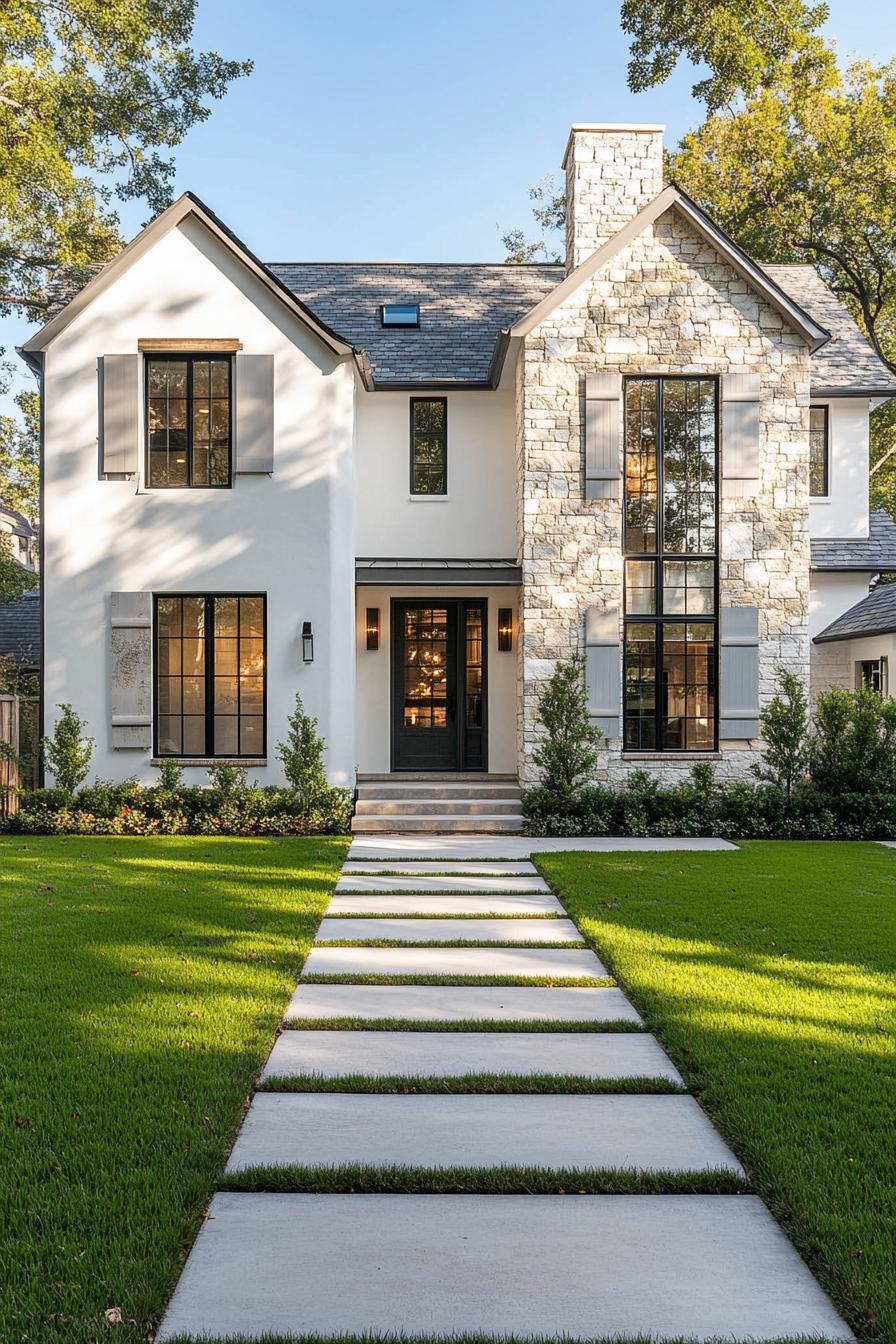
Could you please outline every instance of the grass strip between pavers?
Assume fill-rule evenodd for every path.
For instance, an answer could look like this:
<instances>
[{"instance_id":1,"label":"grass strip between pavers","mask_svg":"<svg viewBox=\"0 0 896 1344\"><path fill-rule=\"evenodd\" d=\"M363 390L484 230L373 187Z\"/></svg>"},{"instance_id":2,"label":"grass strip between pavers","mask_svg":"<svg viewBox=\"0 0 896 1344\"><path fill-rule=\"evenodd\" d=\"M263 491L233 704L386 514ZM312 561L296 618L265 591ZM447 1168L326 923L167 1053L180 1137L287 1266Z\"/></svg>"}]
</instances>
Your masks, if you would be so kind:
<instances>
[{"instance_id":1,"label":"grass strip between pavers","mask_svg":"<svg viewBox=\"0 0 896 1344\"><path fill-rule=\"evenodd\" d=\"M474 1073L434 1077L407 1075L372 1076L356 1073L334 1076L315 1074L269 1076L261 1082L258 1090L282 1093L352 1093L420 1095L441 1094L576 1094L595 1095L618 1094L686 1094L686 1089L670 1080L651 1076L630 1076L621 1078L539 1073L522 1074Z\"/></svg>"},{"instance_id":2,"label":"grass strip between pavers","mask_svg":"<svg viewBox=\"0 0 896 1344\"><path fill-rule=\"evenodd\" d=\"M343 1017L293 1018L287 1017L283 1024L284 1030L381 1031L435 1032L474 1033L478 1032L543 1033L644 1033L646 1029L642 1024L625 1019L591 1020L545 1020L457 1019L434 1019L368 1018L344 1016Z\"/></svg>"},{"instance_id":3,"label":"grass strip between pavers","mask_svg":"<svg viewBox=\"0 0 896 1344\"><path fill-rule=\"evenodd\" d=\"M332 912L328 910L325 917L329 920L383 919L407 919L494 920L544 920L549 921L569 918L563 909L536 912L521 911L513 912L500 911L496 912L481 911L456 913L432 911L389 911L363 910L355 912ZM435 897L446 895L478 896L476 892L448 892L431 894ZM395 892L394 895L412 897L416 895L427 896L431 893L407 892ZM338 892L335 897L369 895L362 892ZM377 896L390 893L376 892ZM497 893L486 893L491 896Z\"/></svg>"},{"instance_id":4,"label":"grass strip between pavers","mask_svg":"<svg viewBox=\"0 0 896 1344\"><path fill-rule=\"evenodd\" d=\"M171 1338L168 1344L558 1344L558 1337L507 1335L498 1336L467 1333L459 1333L448 1335L399 1332L370 1332L362 1335L347 1333L327 1335L313 1333L299 1333L295 1334L267 1333L259 1335L228 1334L228 1336L180 1334ZM656 1336L634 1335L595 1335L589 1339L588 1344L657 1344ZM780 1337L763 1341L763 1344L820 1344L818 1335ZM663 1337L662 1344L695 1344L694 1336Z\"/></svg>"},{"instance_id":5,"label":"grass strip between pavers","mask_svg":"<svg viewBox=\"0 0 896 1344\"><path fill-rule=\"evenodd\" d=\"M396 974L315 972L302 974L299 984L328 984L401 986L410 985L445 987L462 986L507 988L518 987L575 988L615 988L615 981L610 977L573 976L569 977L534 976L502 976L443 974Z\"/></svg>"},{"instance_id":6,"label":"grass strip between pavers","mask_svg":"<svg viewBox=\"0 0 896 1344\"><path fill-rule=\"evenodd\" d=\"M723 1168L700 1171L642 1171L612 1168L583 1171L572 1168L553 1169L513 1166L427 1168L414 1166L353 1163L315 1166L295 1164L273 1166L259 1165L223 1176L219 1188L231 1192L275 1193L356 1193L532 1195L593 1194L721 1194L728 1195L744 1193L750 1188L745 1178Z\"/></svg>"}]
</instances>

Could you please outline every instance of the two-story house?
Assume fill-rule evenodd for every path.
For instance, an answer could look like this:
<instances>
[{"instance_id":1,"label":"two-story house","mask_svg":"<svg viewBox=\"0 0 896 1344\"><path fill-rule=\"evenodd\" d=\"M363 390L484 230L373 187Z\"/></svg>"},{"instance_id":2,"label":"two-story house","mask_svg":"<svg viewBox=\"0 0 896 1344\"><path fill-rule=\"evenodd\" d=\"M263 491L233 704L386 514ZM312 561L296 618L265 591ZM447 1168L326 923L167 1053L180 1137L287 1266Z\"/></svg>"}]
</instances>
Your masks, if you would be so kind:
<instances>
[{"instance_id":1,"label":"two-story house","mask_svg":"<svg viewBox=\"0 0 896 1344\"><path fill-rule=\"evenodd\" d=\"M95 276L22 349L43 385L43 677L48 728L58 701L71 701L91 726L100 776L152 778L158 760L239 759L261 783L283 778L274 753L298 690L322 725L332 781L412 772L481 772L533 781L538 699L558 659L584 652L591 710L606 739L602 776L618 780L635 767L677 780L698 760L716 761L722 777L745 776L759 753L759 711L782 663L819 685L855 679L849 657L830 640L811 641L867 595L871 576L896 558L896 528L868 510L868 411L896 392L896 381L811 266L755 264L681 190L663 183L661 126L573 126L566 153L566 265L261 263L198 199L184 195Z\"/></svg>"}]
</instances>

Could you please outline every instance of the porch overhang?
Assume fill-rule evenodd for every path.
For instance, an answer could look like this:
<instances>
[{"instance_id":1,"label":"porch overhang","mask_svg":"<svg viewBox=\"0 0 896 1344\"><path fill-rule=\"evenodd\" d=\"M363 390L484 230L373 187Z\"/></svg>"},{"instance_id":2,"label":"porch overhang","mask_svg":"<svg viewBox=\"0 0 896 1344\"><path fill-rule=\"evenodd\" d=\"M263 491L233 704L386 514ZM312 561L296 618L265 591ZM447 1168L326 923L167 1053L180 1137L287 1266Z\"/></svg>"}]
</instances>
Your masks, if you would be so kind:
<instances>
[{"instance_id":1,"label":"porch overhang","mask_svg":"<svg viewBox=\"0 0 896 1344\"><path fill-rule=\"evenodd\" d=\"M521 566L509 559L357 558L355 564L356 586L421 586L429 588L440 586L519 586L522 580Z\"/></svg>"}]
</instances>

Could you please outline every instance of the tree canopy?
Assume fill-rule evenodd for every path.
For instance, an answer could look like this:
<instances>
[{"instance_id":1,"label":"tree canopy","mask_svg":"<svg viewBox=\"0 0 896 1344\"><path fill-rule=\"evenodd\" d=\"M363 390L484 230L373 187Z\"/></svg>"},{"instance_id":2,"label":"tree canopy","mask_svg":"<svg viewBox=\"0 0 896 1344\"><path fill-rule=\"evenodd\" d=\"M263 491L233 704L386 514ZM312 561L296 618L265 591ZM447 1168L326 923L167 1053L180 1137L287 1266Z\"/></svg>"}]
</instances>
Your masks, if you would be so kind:
<instances>
[{"instance_id":1,"label":"tree canopy","mask_svg":"<svg viewBox=\"0 0 896 1344\"><path fill-rule=\"evenodd\" d=\"M195 52L190 45L197 0L5 0L0 9L0 313L18 309L34 320L46 310L48 287L59 268L76 271L107 259L121 247L114 201L145 200L153 216L170 202L174 163L167 151L180 144L189 129L209 116L209 100L222 98L232 80L249 72L252 62L228 60L213 52Z\"/></svg>"}]
</instances>

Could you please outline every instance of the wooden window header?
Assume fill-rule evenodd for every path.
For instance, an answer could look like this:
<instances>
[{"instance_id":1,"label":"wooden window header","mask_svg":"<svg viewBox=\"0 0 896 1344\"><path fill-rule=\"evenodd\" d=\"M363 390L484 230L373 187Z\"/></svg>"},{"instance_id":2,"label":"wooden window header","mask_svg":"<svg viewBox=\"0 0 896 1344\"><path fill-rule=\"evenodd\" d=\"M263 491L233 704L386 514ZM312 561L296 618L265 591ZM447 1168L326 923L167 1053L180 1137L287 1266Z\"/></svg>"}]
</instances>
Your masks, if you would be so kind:
<instances>
[{"instance_id":1,"label":"wooden window header","mask_svg":"<svg viewBox=\"0 0 896 1344\"><path fill-rule=\"evenodd\" d=\"M212 353L235 352L242 350L242 342L234 338L217 338L195 339L173 338L144 338L138 340L138 351L160 353Z\"/></svg>"}]
</instances>

